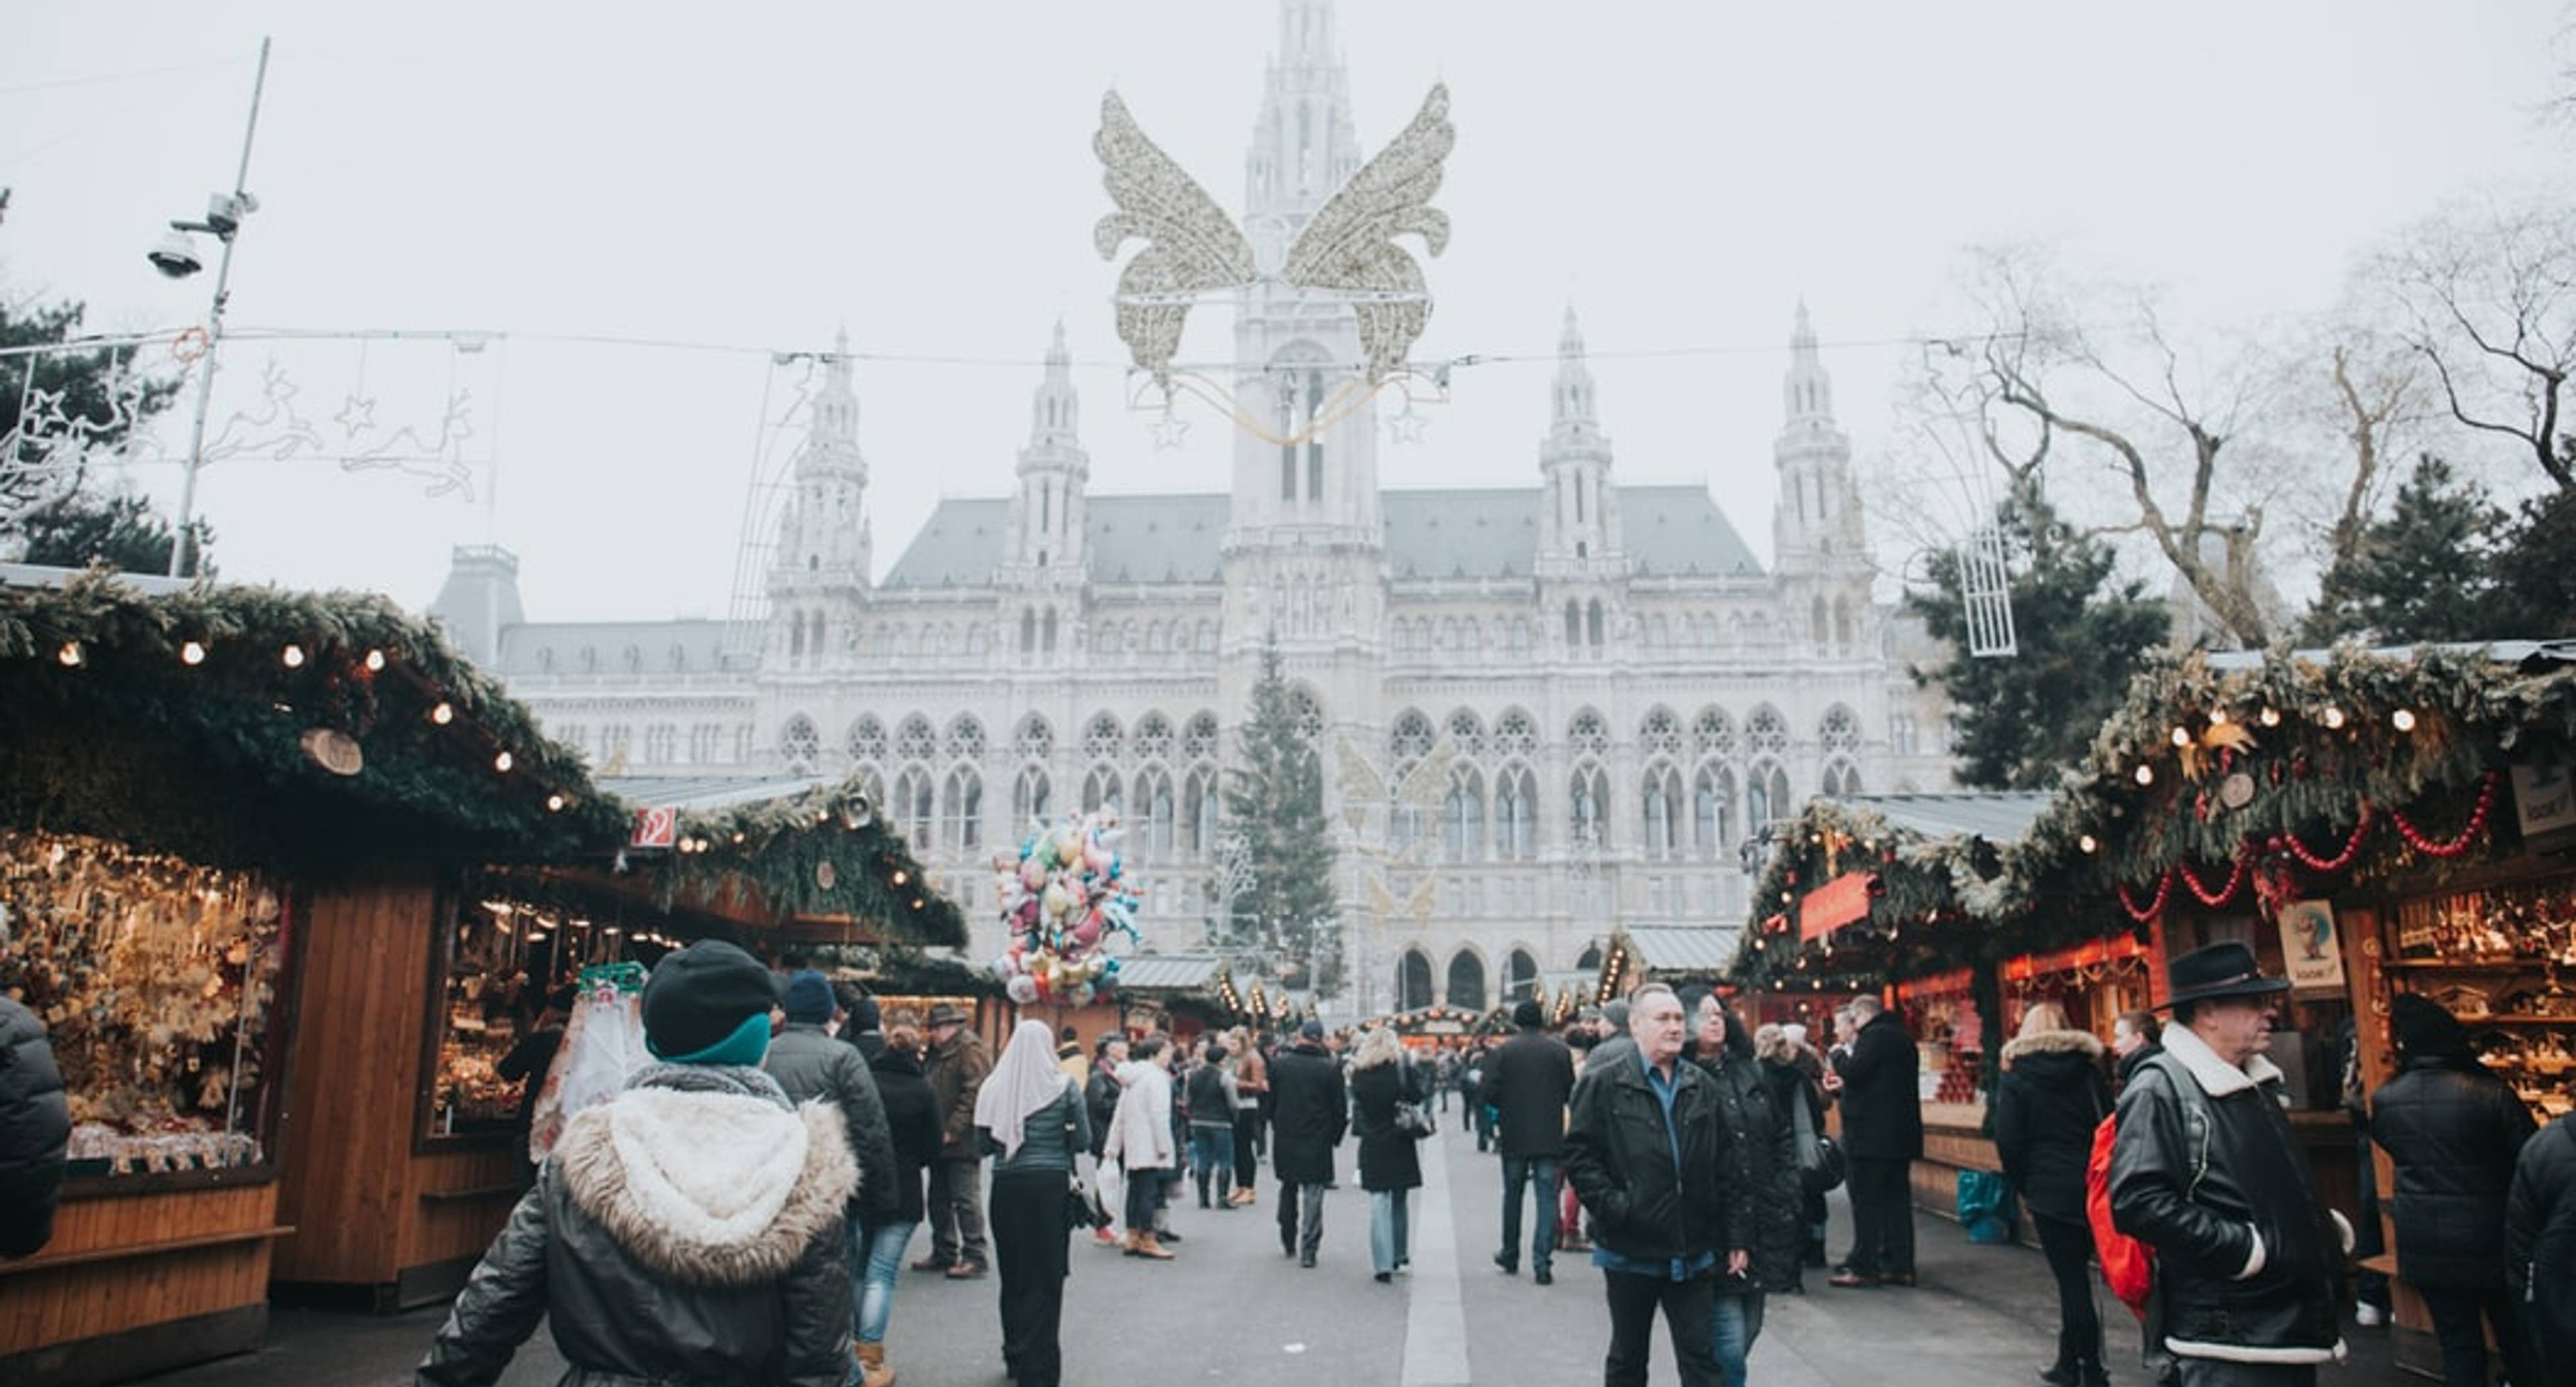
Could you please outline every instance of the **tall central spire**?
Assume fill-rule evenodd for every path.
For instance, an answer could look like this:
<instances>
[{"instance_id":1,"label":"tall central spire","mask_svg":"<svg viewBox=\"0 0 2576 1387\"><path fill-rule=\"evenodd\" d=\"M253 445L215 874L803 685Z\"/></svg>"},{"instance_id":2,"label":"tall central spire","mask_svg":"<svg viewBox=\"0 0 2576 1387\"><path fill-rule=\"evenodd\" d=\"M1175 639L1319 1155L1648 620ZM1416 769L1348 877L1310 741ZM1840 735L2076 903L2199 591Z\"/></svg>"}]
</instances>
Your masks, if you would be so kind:
<instances>
[{"instance_id":1,"label":"tall central spire","mask_svg":"<svg viewBox=\"0 0 2576 1387\"><path fill-rule=\"evenodd\" d=\"M1246 225L1257 246L1302 223L1360 166L1361 154L1350 112L1348 72L1340 56L1332 0L1280 0L1278 37L1266 74L1264 97L1247 160Z\"/></svg>"}]
</instances>

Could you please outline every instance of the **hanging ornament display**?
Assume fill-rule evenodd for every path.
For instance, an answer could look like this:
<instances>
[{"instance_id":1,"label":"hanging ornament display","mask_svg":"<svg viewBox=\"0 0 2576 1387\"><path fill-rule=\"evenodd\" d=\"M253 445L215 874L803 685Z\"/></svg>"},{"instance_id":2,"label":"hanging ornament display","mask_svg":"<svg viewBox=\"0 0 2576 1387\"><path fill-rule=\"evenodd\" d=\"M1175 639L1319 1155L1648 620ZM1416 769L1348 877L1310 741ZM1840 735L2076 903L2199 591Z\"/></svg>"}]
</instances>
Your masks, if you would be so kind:
<instances>
[{"instance_id":1,"label":"hanging ornament display","mask_svg":"<svg viewBox=\"0 0 2576 1387\"><path fill-rule=\"evenodd\" d=\"M2475 805L2467 822L2456 835L2448 839L2435 839L2423 833L2403 811L2391 811L2391 819L2410 848L2427 856L2444 859L2456 858L2464 855L2486 835L2499 781L2499 774L2491 771L2483 775Z\"/></svg>"},{"instance_id":2,"label":"hanging ornament display","mask_svg":"<svg viewBox=\"0 0 2576 1387\"><path fill-rule=\"evenodd\" d=\"M1122 835L1115 810L1104 809L1033 829L1015 859L1000 853L994 860L996 892L1010 945L991 967L1013 1002L1084 1006L1115 990L1121 963L1103 948L1109 935L1123 932L1134 946L1143 942L1134 918L1143 894L1126 876L1123 859L1113 848Z\"/></svg>"}]
</instances>

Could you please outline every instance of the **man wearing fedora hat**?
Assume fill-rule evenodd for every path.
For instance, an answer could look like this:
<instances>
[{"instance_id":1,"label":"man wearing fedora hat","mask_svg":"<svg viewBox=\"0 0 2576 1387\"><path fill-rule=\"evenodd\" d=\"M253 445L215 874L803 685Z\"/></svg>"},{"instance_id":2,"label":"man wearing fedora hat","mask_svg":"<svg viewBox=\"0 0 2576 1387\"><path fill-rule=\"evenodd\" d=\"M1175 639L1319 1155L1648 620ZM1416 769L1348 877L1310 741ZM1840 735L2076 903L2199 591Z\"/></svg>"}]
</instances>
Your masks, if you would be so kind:
<instances>
[{"instance_id":1,"label":"man wearing fedora hat","mask_svg":"<svg viewBox=\"0 0 2576 1387\"><path fill-rule=\"evenodd\" d=\"M954 1280L985 1276L989 1262L981 1204L981 1155L975 1143L973 1116L980 1090L993 1066L964 1010L950 1002L935 1003L927 1017L930 1052L926 1075L943 1116L943 1142L938 1162L931 1168L927 1210L934 1242L928 1256L912 1265L916 1271L943 1271Z\"/></svg>"},{"instance_id":2,"label":"man wearing fedora hat","mask_svg":"<svg viewBox=\"0 0 2576 1387\"><path fill-rule=\"evenodd\" d=\"M2307 1157L2277 1097L2283 1074L2265 1055L2286 980L2264 976L2250 947L2228 941L2189 952L2170 962L2164 1052L2139 1065L2121 1095L2108 1182L2114 1225L2156 1252L2156 1281L2145 1324L2148 1362L2171 1370L2183 1387L2304 1387L2315 1382L2315 1364L2342 1358L2334 1285L2350 1227L2319 1198Z\"/></svg>"}]
</instances>

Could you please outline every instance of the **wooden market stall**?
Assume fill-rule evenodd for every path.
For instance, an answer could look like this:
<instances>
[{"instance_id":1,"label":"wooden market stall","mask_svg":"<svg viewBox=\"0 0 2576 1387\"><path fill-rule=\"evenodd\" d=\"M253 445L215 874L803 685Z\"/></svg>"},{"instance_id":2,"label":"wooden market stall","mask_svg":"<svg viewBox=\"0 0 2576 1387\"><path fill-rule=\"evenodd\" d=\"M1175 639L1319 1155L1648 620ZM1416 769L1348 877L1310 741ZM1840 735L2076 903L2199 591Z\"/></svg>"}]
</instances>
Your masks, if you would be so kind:
<instances>
[{"instance_id":1,"label":"wooden market stall","mask_svg":"<svg viewBox=\"0 0 2576 1387\"><path fill-rule=\"evenodd\" d=\"M2100 863L2127 915L2159 921L2176 951L2225 938L2253 945L2265 969L2295 984L2273 1045L2328 1200L2350 1215L2358 1208L2353 1133L2340 1108L2343 1035L2351 1027L2362 1088L2373 1092L2397 1071L2389 1004L2400 991L2428 995L2468 1025L2482 1061L2514 1086L2542 1124L2576 1107L2576 988L2564 979L2576 963L2576 800L2568 769L2576 755L2576 643L2509 642L2497 645L2213 656L2149 672L2105 730L2083 784L2066 793L2051 831ZM2431 1377L2439 1371L2427 1313L2392 1254L2370 1264L2395 1276L2398 1364ZM2391 1189L2390 1160L2376 1154L2376 1188Z\"/></svg>"},{"instance_id":2,"label":"wooden market stall","mask_svg":"<svg viewBox=\"0 0 2576 1387\"><path fill-rule=\"evenodd\" d=\"M36 1256L0 1265L0 1380L103 1382L258 1346L264 1334L271 1276L319 1240L360 1236L398 1243L425 1234L396 1207L368 1207L341 1229L314 1222L298 1193L328 1180L341 1144L408 1132L416 1010L370 1010L422 987L435 882L447 864L562 854L615 829L573 757L539 738L523 712L449 652L433 630L378 598L180 584L20 567L0 570L0 911L9 921L0 980L47 1024L75 1118L71 1174L52 1242ZM327 1051L361 1052L349 1083L316 1085Z\"/></svg>"}]
</instances>

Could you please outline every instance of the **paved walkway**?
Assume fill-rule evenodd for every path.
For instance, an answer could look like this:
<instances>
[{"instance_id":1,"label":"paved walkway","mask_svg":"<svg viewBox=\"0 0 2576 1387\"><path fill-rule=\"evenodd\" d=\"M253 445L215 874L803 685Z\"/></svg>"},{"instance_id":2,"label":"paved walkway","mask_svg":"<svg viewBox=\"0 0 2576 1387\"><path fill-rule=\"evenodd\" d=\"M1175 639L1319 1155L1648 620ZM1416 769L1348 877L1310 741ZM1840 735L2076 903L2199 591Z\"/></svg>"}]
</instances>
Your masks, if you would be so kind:
<instances>
[{"instance_id":1,"label":"paved walkway","mask_svg":"<svg viewBox=\"0 0 2576 1387\"><path fill-rule=\"evenodd\" d=\"M1387 1286L1369 1279L1366 1197L1346 1169L1344 1187L1328 1195L1322 1264L1311 1272L1279 1254L1270 1185L1259 1207L1225 1212L1178 1208L1179 1260L1160 1265L1077 1245L1066 1311L1067 1382L1084 1387L1151 1387L1187 1381L1261 1387L1447 1387L1451 1384L1576 1384L1598 1380L1607 1331L1599 1274L1583 1258L1560 1258L1552 1288L1492 1267L1498 1224L1500 1164L1456 1130L1446 1130L1423 1150L1426 1188L1416 1194L1412 1269ZM1950 1221L1920 1215L1920 1289L1836 1292L1815 1279L1807 1296L1775 1296L1750 1366L1758 1387L2028 1387L2054 1348L2053 1286L2036 1251L1971 1245ZM389 1318L280 1311L265 1351L151 1380L163 1387L339 1387L403 1383L445 1314L438 1309ZM908 1387L1003 1387L991 1280L961 1283L908 1272L898 1294L889 1354ZM2324 1387L2397 1387L2386 1330L2347 1330L2355 1360L2320 1377ZM2114 1382L2143 1387L2133 1318L2102 1295ZM502 1379L508 1387L547 1387L564 1369L542 1330ZM1668 1349L1659 1343L1652 1381L1677 1383ZM1847 1211L1836 1205L1835 1246L1847 1239Z\"/></svg>"}]
</instances>

